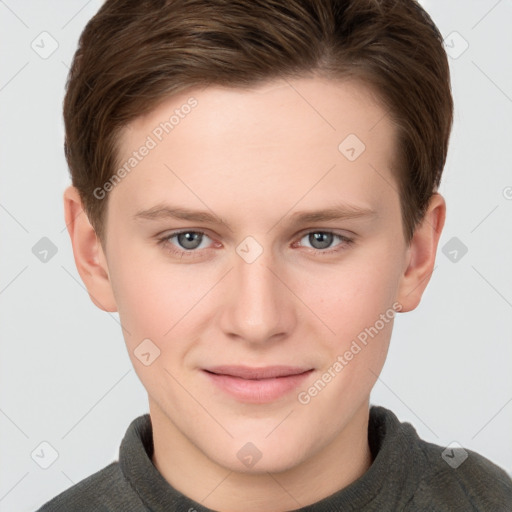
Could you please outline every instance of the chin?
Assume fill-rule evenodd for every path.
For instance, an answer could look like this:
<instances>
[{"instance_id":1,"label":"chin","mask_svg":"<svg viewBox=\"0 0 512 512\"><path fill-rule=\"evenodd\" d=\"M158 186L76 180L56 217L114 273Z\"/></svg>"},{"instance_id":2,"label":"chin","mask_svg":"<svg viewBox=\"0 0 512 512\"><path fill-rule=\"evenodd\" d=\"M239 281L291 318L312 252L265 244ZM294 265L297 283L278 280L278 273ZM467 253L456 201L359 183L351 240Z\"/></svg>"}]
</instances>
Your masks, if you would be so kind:
<instances>
[{"instance_id":1,"label":"chin","mask_svg":"<svg viewBox=\"0 0 512 512\"><path fill-rule=\"evenodd\" d=\"M307 455L304 449L304 445L297 440L291 440L288 436L288 439L277 439L272 443L256 440L253 442L245 440L241 441L231 441L228 446L220 452L211 452L211 445L209 450L205 452L212 461L230 471L255 475L260 474L285 472L301 464Z\"/></svg>"},{"instance_id":2,"label":"chin","mask_svg":"<svg viewBox=\"0 0 512 512\"><path fill-rule=\"evenodd\" d=\"M276 474L286 472L300 465L301 461L294 456L288 454L289 456L273 453L272 456L265 457L265 453L263 453L261 459L256 462L252 467L241 463L237 460L234 464L233 458L229 461L229 465L225 467L231 471L252 475L265 475L269 473Z\"/></svg>"}]
</instances>

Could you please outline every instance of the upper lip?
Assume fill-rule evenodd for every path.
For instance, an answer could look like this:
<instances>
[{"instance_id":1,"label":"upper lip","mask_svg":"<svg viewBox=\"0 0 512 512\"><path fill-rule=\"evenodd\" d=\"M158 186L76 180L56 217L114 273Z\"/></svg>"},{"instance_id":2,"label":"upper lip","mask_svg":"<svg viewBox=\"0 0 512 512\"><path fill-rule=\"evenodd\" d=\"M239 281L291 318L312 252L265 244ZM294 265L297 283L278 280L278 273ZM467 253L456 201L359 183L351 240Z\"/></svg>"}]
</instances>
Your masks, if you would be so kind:
<instances>
[{"instance_id":1,"label":"upper lip","mask_svg":"<svg viewBox=\"0 0 512 512\"><path fill-rule=\"evenodd\" d=\"M224 366L218 366L205 368L205 371L216 374L248 379L260 379L282 377L297 375L310 371L312 368L285 366L282 365L278 366L254 367L223 365Z\"/></svg>"}]
</instances>

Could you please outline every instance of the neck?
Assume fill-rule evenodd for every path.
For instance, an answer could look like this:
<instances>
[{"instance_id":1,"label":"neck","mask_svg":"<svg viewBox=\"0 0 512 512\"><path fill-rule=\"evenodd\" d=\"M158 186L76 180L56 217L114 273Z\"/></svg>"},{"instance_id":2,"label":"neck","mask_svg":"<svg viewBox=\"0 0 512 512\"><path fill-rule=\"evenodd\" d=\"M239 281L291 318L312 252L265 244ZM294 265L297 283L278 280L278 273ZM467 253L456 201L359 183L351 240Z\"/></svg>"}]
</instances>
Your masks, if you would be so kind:
<instances>
[{"instance_id":1,"label":"neck","mask_svg":"<svg viewBox=\"0 0 512 512\"><path fill-rule=\"evenodd\" d=\"M346 487L363 475L371 465L372 459L368 441L369 406L366 402L355 414L344 430L312 456L289 470L273 473L245 473L233 471L218 464L209 458L185 437L158 406L150 401L150 412L153 429L154 454L152 460L154 465L171 486L186 496L208 508L225 512L239 511L241 502L245 512L282 512L310 505Z\"/></svg>"}]
</instances>

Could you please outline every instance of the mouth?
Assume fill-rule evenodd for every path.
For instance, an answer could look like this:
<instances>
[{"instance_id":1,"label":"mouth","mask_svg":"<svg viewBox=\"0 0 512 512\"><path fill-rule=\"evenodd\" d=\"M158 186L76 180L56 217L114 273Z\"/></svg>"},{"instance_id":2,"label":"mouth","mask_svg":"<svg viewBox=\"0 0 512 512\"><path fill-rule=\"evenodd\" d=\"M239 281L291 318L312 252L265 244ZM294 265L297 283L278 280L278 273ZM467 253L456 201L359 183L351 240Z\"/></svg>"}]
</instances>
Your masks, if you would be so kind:
<instances>
[{"instance_id":1,"label":"mouth","mask_svg":"<svg viewBox=\"0 0 512 512\"><path fill-rule=\"evenodd\" d=\"M216 366L202 370L208 379L219 389L239 401L250 403L266 403L274 401L290 393L300 385L315 370L311 368L284 366L250 367L242 366Z\"/></svg>"}]
</instances>

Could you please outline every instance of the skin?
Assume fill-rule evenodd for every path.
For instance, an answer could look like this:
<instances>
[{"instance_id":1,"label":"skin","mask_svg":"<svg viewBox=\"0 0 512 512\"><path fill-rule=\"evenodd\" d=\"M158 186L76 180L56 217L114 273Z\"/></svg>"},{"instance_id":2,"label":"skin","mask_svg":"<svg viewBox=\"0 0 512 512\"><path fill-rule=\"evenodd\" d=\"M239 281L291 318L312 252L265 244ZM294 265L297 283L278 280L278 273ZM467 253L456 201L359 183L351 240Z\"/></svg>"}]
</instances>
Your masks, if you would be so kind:
<instances>
[{"instance_id":1,"label":"skin","mask_svg":"<svg viewBox=\"0 0 512 512\"><path fill-rule=\"evenodd\" d=\"M397 184L392 171L396 132L383 107L364 85L348 81L336 81L315 77L281 80L247 90L216 87L181 92L130 124L122 134L118 161L124 162L171 113L193 96L199 103L108 195L105 247L101 245L83 210L77 190L70 186L64 193L65 213L77 267L93 302L104 311L118 311L131 361L148 394L155 449L153 463L171 485L206 507L227 512L239 510L280 512L311 504L345 487L365 473L372 461L367 439L370 394L385 361L394 321L389 321L308 404L300 403L296 395L312 386L362 332L398 301L403 313L416 308L432 274L446 210L443 196L434 193L425 217L409 245L404 241ZM213 386L200 369L211 365L240 364L257 367L279 364L314 368L303 385L275 401L261 404L243 403ZM291 225L292 214L301 210L314 211L343 203L374 209L375 216ZM162 203L211 212L224 221L215 224L174 219L133 219L136 213ZM181 229L206 232L193 257L174 255L169 248L186 251L183 238L173 237L164 245L157 240ZM355 161L349 161L338 149L339 144L353 132L367 147ZM146 367L133 352L148 337L160 350L160 356ZM235 251L247 236L253 237L264 252L250 264ZM247 468L236 455L250 441L263 455L253 467ZM352 245L335 236L322 246L307 234L321 231L353 238Z\"/></svg>"}]
</instances>

